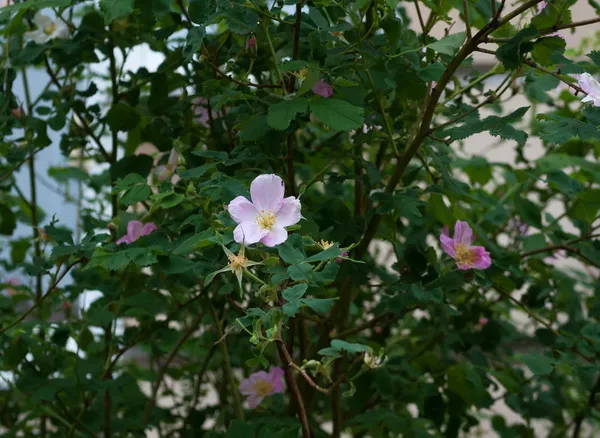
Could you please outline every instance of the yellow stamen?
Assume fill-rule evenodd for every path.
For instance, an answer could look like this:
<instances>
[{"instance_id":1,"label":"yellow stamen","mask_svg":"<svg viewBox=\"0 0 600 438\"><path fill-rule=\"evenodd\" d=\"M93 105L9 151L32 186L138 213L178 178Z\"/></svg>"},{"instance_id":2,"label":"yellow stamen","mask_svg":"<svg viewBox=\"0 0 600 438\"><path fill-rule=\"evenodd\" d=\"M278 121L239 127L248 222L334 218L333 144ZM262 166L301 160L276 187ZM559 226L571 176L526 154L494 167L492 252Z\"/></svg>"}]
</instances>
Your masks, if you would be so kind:
<instances>
[{"instance_id":1,"label":"yellow stamen","mask_svg":"<svg viewBox=\"0 0 600 438\"><path fill-rule=\"evenodd\" d=\"M274 213L270 210L266 212L263 210L261 210L258 215L256 221L260 228L264 230L270 230L274 227L276 223L276 219Z\"/></svg>"},{"instance_id":2,"label":"yellow stamen","mask_svg":"<svg viewBox=\"0 0 600 438\"><path fill-rule=\"evenodd\" d=\"M45 33L50 36L51 35L55 32L56 28L56 24L54 23L52 23L50 24L44 28L44 33Z\"/></svg>"},{"instance_id":3,"label":"yellow stamen","mask_svg":"<svg viewBox=\"0 0 600 438\"><path fill-rule=\"evenodd\" d=\"M321 240L320 243L321 247L325 250L326 250L332 247L333 246L333 242L325 241L326 240Z\"/></svg>"},{"instance_id":4,"label":"yellow stamen","mask_svg":"<svg viewBox=\"0 0 600 438\"><path fill-rule=\"evenodd\" d=\"M477 259L477 255L475 251L474 251L462 244L458 244L455 249L456 259L457 262L462 265L473 265Z\"/></svg>"},{"instance_id":5,"label":"yellow stamen","mask_svg":"<svg viewBox=\"0 0 600 438\"><path fill-rule=\"evenodd\" d=\"M234 271L242 270L245 267L248 260L247 258L241 255L231 255L233 256L229 256L229 259L228 266Z\"/></svg>"},{"instance_id":6,"label":"yellow stamen","mask_svg":"<svg viewBox=\"0 0 600 438\"><path fill-rule=\"evenodd\" d=\"M258 379L255 383L254 386L254 390L257 396L264 397L271 395L273 392L273 387L271 383L267 381Z\"/></svg>"}]
</instances>

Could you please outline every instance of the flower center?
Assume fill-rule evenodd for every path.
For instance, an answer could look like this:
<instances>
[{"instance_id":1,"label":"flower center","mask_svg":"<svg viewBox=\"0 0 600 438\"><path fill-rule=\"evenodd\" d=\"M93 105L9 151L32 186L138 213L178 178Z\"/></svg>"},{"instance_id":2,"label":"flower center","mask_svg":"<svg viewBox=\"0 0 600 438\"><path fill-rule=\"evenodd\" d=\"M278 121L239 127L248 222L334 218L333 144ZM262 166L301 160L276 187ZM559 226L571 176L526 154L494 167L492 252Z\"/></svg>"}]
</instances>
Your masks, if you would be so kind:
<instances>
[{"instance_id":1,"label":"flower center","mask_svg":"<svg viewBox=\"0 0 600 438\"><path fill-rule=\"evenodd\" d=\"M257 396L264 397L271 395L273 392L273 387L271 383L265 380L257 380L254 385L254 390Z\"/></svg>"},{"instance_id":2,"label":"flower center","mask_svg":"<svg viewBox=\"0 0 600 438\"><path fill-rule=\"evenodd\" d=\"M275 214L270 210L266 212L263 210L261 210L258 215L256 221L260 228L264 230L271 230L275 226L276 222Z\"/></svg>"},{"instance_id":3,"label":"flower center","mask_svg":"<svg viewBox=\"0 0 600 438\"><path fill-rule=\"evenodd\" d=\"M321 240L320 243L323 249L326 250L332 247L333 246L333 242L325 241L326 240Z\"/></svg>"},{"instance_id":4,"label":"flower center","mask_svg":"<svg viewBox=\"0 0 600 438\"><path fill-rule=\"evenodd\" d=\"M468 247L462 244L458 244L455 249L456 258L457 262L463 265L472 265L476 260L477 254Z\"/></svg>"},{"instance_id":5,"label":"flower center","mask_svg":"<svg viewBox=\"0 0 600 438\"><path fill-rule=\"evenodd\" d=\"M228 264L229 266L233 271L242 270L245 266L248 260L246 257L239 255L234 255L229 257L229 260Z\"/></svg>"},{"instance_id":6,"label":"flower center","mask_svg":"<svg viewBox=\"0 0 600 438\"><path fill-rule=\"evenodd\" d=\"M56 28L56 24L54 23L52 23L50 24L44 28L44 33L50 36L51 35L55 32Z\"/></svg>"}]
</instances>

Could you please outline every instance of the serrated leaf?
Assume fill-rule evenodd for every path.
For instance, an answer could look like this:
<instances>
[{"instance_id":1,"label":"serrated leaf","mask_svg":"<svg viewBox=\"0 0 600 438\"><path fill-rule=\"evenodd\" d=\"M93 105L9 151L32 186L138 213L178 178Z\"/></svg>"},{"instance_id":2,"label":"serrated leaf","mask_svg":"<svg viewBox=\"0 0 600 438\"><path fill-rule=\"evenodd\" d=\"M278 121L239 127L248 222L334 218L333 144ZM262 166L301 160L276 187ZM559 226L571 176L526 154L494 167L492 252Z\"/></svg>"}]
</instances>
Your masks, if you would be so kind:
<instances>
[{"instance_id":1,"label":"serrated leaf","mask_svg":"<svg viewBox=\"0 0 600 438\"><path fill-rule=\"evenodd\" d=\"M319 65L314 63L309 63L307 70L308 70L306 78L303 80L301 85L297 93L297 97L307 92L313 88L315 84L319 81L321 75Z\"/></svg>"},{"instance_id":2,"label":"serrated leaf","mask_svg":"<svg viewBox=\"0 0 600 438\"><path fill-rule=\"evenodd\" d=\"M455 54L462 45L465 40L466 36L466 32L457 32L459 33L452 34L445 37L440 40L425 46L437 52L451 56Z\"/></svg>"},{"instance_id":3,"label":"serrated leaf","mask_svg":"<svg viewBox=\"0 0 600 438\"><path fill-rule=\"evenodd\" d=\"M282 293L283 298L288 301L295 301L301 298L307 291L308 285L304 284L299 284L292 287L285 289Z\"/></svg>"},{"instance_id":4,"label":"serrated leaf","mask_svg":"<svg viewBox=\"0 0 600 438\"><path fill-rule=\"evenodd\" d=\"M100 8L103 13L105 24L109 24L116 19L119 18L127 17L133 12L134 0L100 0L99 4Z\"/></svg>"},{"instance_id":5,"label":"serrated leaf","mask_svg":"<svg viewBox=\"0 0 600 438\"><path fill-rule=\"evenodd\" d=\"M509 41L501 45L499 49L496 52L497 59L508 69L517 69L522 63L523 56L528 52L532 50L533 46L532 40L539 35L539 31L534 26L530 26L521 30Z\"/></svg>"},{"instance_id":6,"label":"serrated leaf","mask_svg":"<svg viewBox=\"0 0 600 438\"><path fill-rule=\"evenodd\" d=\"M319 314L324 316L328 314L331 307L335 299L328 299L306 298L302 298L300 301L305 305L309 307L314 311Z\"/></svg>"},{"instance_id":7,"label":"serrated leaf","mask_svg":"<svg viewBox=\"0 0 600 438\"><path fill-rule=\"evenodd\" d=\"M521 107L512 113L504 117L495 116L491 116L481 120L468 120L461 126L452 128L445 131L445 135L450 135L453 141L464 139L469 137L477 133L488 131L491 135L499 137L506 140L510 139L516 141L520 144L524 144L528 137L526 132L517 129L512 125L522 119L529 107Z\"/></svg>"},{"instance_id":8,"label":"serrated leaf","mask_svg":"<svg viewBox=\"0 0 600 438\"><path fill-rule=\"evenodd\" d=\"M284 130L288 128L292 120L294 120L297 114L306 112L308 105L308 101L304 98L295 98L290 100L286 100L269 107L268 114L268 124L273 128L279 130Z\"/></svg>"},{"instance_id":9,"label":"serrated leaf","mask_svg":"<svg viewBox=\"0 0 600 438\"><path fill-rule=\"evenodd\" d=\"M183 54L186 61L190 60L194 54L199 52L206 34L204 27L194 27L188 31L185 44L183 50Z\"/></svg>"},{"instance_id":10,"label":"serrated leaf","mask_svg":"<svg viewBox=\"0 0 600 438\"><path fill-rule=\"evenodd\" d=\"M364 109L353 105L340 99L332 98L327 99L316 96L310 100L310 110L314 115L333 130L348 131L360 128L363 124L363 117Z\"/></svg>"}]
</instances>

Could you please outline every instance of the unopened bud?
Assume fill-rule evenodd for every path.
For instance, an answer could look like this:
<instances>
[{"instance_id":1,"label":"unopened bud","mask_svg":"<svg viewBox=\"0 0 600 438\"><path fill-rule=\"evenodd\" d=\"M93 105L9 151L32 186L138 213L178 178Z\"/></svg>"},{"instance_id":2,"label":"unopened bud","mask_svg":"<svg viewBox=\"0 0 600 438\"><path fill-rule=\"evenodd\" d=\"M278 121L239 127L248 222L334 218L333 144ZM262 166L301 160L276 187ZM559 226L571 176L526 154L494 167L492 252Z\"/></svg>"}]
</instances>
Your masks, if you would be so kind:
<instances>
[{"instance_id":1,"label":"unopened bud","mask_svg":"<svg viewBox=\"0 0 600 438\"><path fill-rule=\"evenodd\" d=\"M246 49L250 55L251 57L255 57L257 53L257 40L255 35L252 35L251 37L247 39L246 44Z\"/></svg>"},{"instance_id":2,"label":"unopened bud","mask_svg":"<svg viewBox=\"0 0 600 438\"><path fill-rule=\"evenodd\" d=\"M48 242L52 240L51 239L48 235L45 229L46 228L40 227L38 231L39 233L40 238L44 241Z\"/></svg>"},{"instance_id":3,"label":"unopened bud","mask_svg":"<svg viewBox=\"0 0 600 438\"><path fill-rule=\"evenodd\" d=\"M22 107L20 105L19 107L11 110L13 115L15 119L20 120L25 116L25 113Z\"/></svg>"}]
</instances>

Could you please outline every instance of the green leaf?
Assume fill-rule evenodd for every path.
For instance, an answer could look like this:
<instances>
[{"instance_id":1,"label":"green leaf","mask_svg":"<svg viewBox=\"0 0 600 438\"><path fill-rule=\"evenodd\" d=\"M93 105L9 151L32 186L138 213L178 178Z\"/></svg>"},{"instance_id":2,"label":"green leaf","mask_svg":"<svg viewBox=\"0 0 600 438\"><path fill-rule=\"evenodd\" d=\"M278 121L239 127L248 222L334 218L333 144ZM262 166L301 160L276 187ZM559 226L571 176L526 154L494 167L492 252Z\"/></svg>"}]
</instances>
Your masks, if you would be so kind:
<instances>
[{"instance_id":1,"label":"green leaf","mask_svg":"<svg viewBox=\"0 0 600 438\"><path fill-rule=\"evenodd\" d=\"M200 249L211 246L216 245L217 243L214 231L211 229L207 229L202 232L186 239L173 251L173 254L183 256L188 255L197 250Z\"/></svg>"},{"instance_id":2,"label":"green leaf","mask_svg":"<svg viewBox=\"0 0 600 438\"><path fill-rule=\"evenodd\" d=\"M289 288L285 289L282 293L283 298L288 301L295 301L301 298L307 291L308 285L304 284L299 284Z\"/></svg>"},{"instance_id":3,"label":"green leaf","mask_svg":"<svg viewBox=\"0 0 600 438\"><path fill-rule=\"evenodd\" d=\"M194 27L189 30L183 50L183 54L186 61L191 60L193 55L199 52L206 34L204 27Z\"/></svg>"},{"instance_id":4,"label":"green leaf","mask_svg":"<svg viewBox=\"0 0 600 438\"><path fill-rule=\"evenodd\" d=\"M518 197L515 201L515 205L519 213L519 216L528 224L540 229L542 228L541 215L542 208L536 205L531 201L527 199L522 197Z\"/></svg>"},{"instance_id":5,"label":"green leaf","mask_svg":"<svg viewBox=\"0 0 600 438\"><path fill-rule=\"evenodd\" d=\"M298 71L308 66L308 62L307 61L299 60L295 60L291 61L287 61L280 65L279 69L281 72Z\"/></svg>"},{"instance_id":6,"label":"green leaf","mask_svg":"<svg viewBox=\"0 0 600 438\"><path fill-rule=\"evenodd\" d=\"M296 264L300 263L305 260L306 256L303 245L301 236L297 234L293 234L284 243L277 246L277 248L279 255L283 261L289 264Z\"/></svg>"},{"instance_id":7,"label":"green leaf","mask_svg":"<svg viewBox=\"0 0 600 438\"><path fill-rule=\"evenodd\" d=\"M468 120L461 126L452 128L445 131L445 135L450 135L453 141L465 139L477 133L488 131L491 135L500 137L505 140L515 140L520 144L524 144L529 136L526 132L516 129L513 125L522 119L530 107L521 107L505 117L494 116L490 116L482 120Z\"/></svg>"},{"instance_id":8,"label":"green leaf","mask_svg":"<svg viewBox=\"0 0 600 438\"><path fill-rule=\"evenodd\" d=\"M169 209L174 207L181 203L185 198L183 194L172 192L174 191L165 192L153 195L152 198L155 201L157 201L159 206L165 209Z\"/></svg>"},{"instance_id":9,"label":"green leaf","mask_svg":"<svg viewBox=\"0 0 600 438\"><path fill-rule=\"evenodd\" d=\"M190 0L188 10L189 15L192 20L196 23L204 25L208 19L212 14L216 12L216 0Z\"/></svg>"},{"instance_id":10,"label":"green leaf","mask_svg":"<svg viewBox=\"0 0 600 438\"><path fill-rule=\"evenodd\" d=\"M298 97L299 96L311 90L314 86L320 79L321 75L319 65L311 62L308 66L308 72L306 78L302 82L302 83L297 93Z\"/></svg>"},{"instance_id":11,"label":"green leaf","mask_svg":"<svg viewBox=\"0 0 600 438\"><path fill-rule=\"evenodd\" d=\"M539 136L544 140L553 144L562 144L573 138L577 137L583 140L594 140L600 137L600 132L596 126L586 121L549 114L540 114L536 117L542 122L542 130Z\"/></svg>"},{"instance_id":12,"label":"green leaf","mask_svg":"<svg viewBox=\"0 0 600 438\"><path fill-rule=\"evenodd\" d=\"M333 259L341 256L342 252L340 248L338 243L334 243L331 247L327 249L307 258L306 261L307 262L324 261Z\"/></svg>"},{"instance_id":13,"label":"green leaf","mask_svg":"<svg viewBox=\"0 0 600 438\"><path fill-rule=\"evenodd\" d=\"M555 63L551 59L555 52L563 54L567 43L562 37L555 36L538 39L535 43L532 52L532 56L535 61L543 66L549 66Z\"/></svg>"},{"instance_id":14,"label":"green leaf","mask_svg":"<svg viewBox=\"0 0 600 438\"><path fill-rule=\"evenodd\" d=\"M305 98L294 98L290 100L285 100L269 107L268 114L268 124L273 128L279 130L284 130L288 128L292 120L294 120L297 114L307 112L308 102Z\"/></svg>"},{"instance_id":15,"label":"green leaf","mask_svg":"<svg viewBox=\"0 0 600 438\"><path fill-rule=\"evenodd\" d=\"M319 314L324 316L328 315L329 311L335 300L336 299L327 299L305 298L301 298L301 303L310 307L314 311Z\"/></svg>"},{"instance_id":16,"label":"green leaf","mask_svg":"<svg viewBox=\"0 0 600 438\"><path fill-rule=\"evenodd\" d=\"M118 103L113 105L109 111L106 118L107 122L112 130L127 131L133 130L138 124L140 120L140 116L134 108L124 103Z\"/></svg>"},{"instance_id":17,"label":"green leaf","mask_svg":"<svg viewBox=\"0 0 600 438\"><path fill-rule=\"evenodd\" d=\"M0 204L0 234L11 236L13 232L16 227L16 216L8 206L4 204Z\"/></svg>"},{"instance_id":18,"label":"green leaf","mask_svg":"<svg viewBox=\"0 0 600 438\"><path fill-rule=\"evenodd\" d=\"M532 354L521 357L522 361L524 362L534 375L539 376L544 376L550 374L553 370L553 366L551 361L547 357L540 354Z\"/></svg>"},{"instance_id":19,"label":"green leaf","mask_svg":"<svg viewBox=\"0 0 600 438\"><path fill-rule=\"evenodd\" d=\"M134 0L100 0L100 8L104 16L105 24L109 24L113 21L118 18L123 18L129 16L133 12Z\"/></svg>"},{"instance_id":20,"label":"green leaf","mask_svg":"<svg viewBox=\"0 0 600 438\"><path fill-rule=\"evenodd\" d=\"M533 49L533 44L531 40L538 36L540 32L534 27L530 26L521 30L509 41L501 45L499 49L496 52L497 59L508 69L515 69L521 66L524 55Z\"/></svg>"},{"instance_id":21,"label":"green leaf","mask_svg":"<svg viewBox=\"0 0 600 438\"><path fill-rule=\"evenodd\" d=\"M331 347L337 351L341 352L345 351L349 353L355 353L371 352L371 348L366 345L357 343L350 343L339 339L335 339L331 341Z\"/></svg>"},{"instance_id":22,"label":"green leaf","mask_svg":"<svg viewBox=\"0 0 600 438\"><path fill-rule=\"evenodd\" d=\"M451 56L455 54L462 45L465 40L466 36L466 32L457 32L459 33L452 34L445 37L440 40L425 46L437 52Z\"/></svg>"},{"instance_id":23,"label":"green leaf","mask_svg":"<svg viewBox=\"0 0 600 438\"><path fill-rule=\"evenodd\" d=\"M348 131L360 128L363 124L363 108L355 106L343 100L332 98L327 99L316 96L310 100L310 109L313 114L333 130Z\"/></svg>"},{"instance_id":24,"label":"green leaf","mask_svg":"<svg viewBox=\"0 0 600 438\"><path fill-rule=\"evenodd\" d=\"M329 262L321 271L317 271L313 273L313 277L318 284L325 285L332 283L336 278L340 268L340 265L337 263Z\"/></svg>"}]
</instances>

